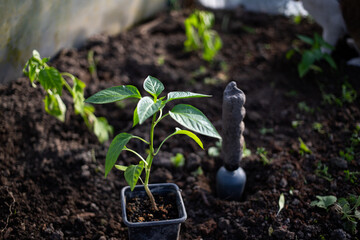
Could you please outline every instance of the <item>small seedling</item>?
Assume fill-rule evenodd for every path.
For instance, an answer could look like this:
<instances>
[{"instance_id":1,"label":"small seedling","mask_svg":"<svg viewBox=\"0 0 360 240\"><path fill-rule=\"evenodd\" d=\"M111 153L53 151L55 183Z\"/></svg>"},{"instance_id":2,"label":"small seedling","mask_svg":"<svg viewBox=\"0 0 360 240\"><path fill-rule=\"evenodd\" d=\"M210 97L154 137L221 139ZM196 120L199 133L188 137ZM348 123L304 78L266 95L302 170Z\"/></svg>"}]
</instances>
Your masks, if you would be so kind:
<instances>
[{"instance_id":1,"label":"small seedling","mask_svg":"<svg viewBox=\"0 0 360 240\"><path fill-rule=\"evenodd\" d=\"M164 65L165 63L165 56L162 55L158 57L157 60L157 65L160 66Z\"/></svg>"},{"instance_id":2,"label":"small seedling","mask_svg":"<svg viewBox=\"0 0 360 240\"><path fill-rule=\"evenodd\" d=\"M299 152L301 156L304 156L306 154L311 154L312 152L303 141L301 138L298 138L300 144L299 147Z\"/></svg>"},{"instance_id":3,"label":"small seedling","mask_svg":"<svg viewBox=\"0 0 360 240\"><path fill-rule=\"evenodd\" d=\"M94 113L95 109L92 105L84 103L84 93L85 83L80 80L71 74L66 72L60 73L56 68L48 66L47 63L50 59L46 58L41 59L40 54L34 49L33 55L27 62L23 70L24 74L29 78L33 87L36 87L37 82L43 87L46 92L46 95L44 101L46 112L63 122L65 121L66 107L61 98L63 91L63 86L68 91L73 99L73 102L75 113L81 116L89 129L93 131L101 143L109 139L109 135L113 133L113 128L107 122L106 118L100 117L96 117ZM70 85L65 79L71 79L72 83L72 88Z\"/></svg>"},{"instance_id":4,"label":"small seedling","mask_svg":"<svg viewBox=\"0 0 360 240\"><path fill-rule=\"evenodd\" d=\"M345 229L353 234L355 234L356 233L357 221L360 220L360 212L358 209L360 205L360 196L351 195L347 198L340 198L338 201L338 210L342 215L342 220L347 220L344 224Z\"/></svg>"},{"instance_id":5,"label":"small seedling","mask_svg":"<svg viewBox=\"0 0 360 240\"><path fill-rule=\"evenodd\" d=\"M217 53L222 47L222 42L220 37L216 31L210 28L213 27L215 20L214 14L210 12L206 11L201 11L197 10L189 16L184 22L185 26L185 31L187 39L184 43L185 51L195 51L202 50L202 58L207 61L211 62L214 58Z\"/></svg>"},{"instance_id":6,"label":"small seedling","mask_svg":"<svg viewBox=\"0 0 360 240\"><path fill-rule=\"evenodd\" d=\"M291 122L292 127L295 129L299 127L299 126L303 124L303 121L299 120L295 120Z\"/></svg>"},{"instance_id":7,"label":"small seedling","mask_svg":"<svg viewBox=\"0 0 360 240\"><path fill-rule=\"evenodd\" d=\"M340 157L344 159L348 162L350 163L354 160L355 156L354 150L353 147L349 147L345 148L345 152L344 150L340 150L339 153Z\"/></svg>"},{"instance_id":8,"label":"small seedling","mask_svg":"<svg viewBox=\"0 0 360 240\"><path fill-rule=\"evenodd\" d=\"M185 158L183 154L179 153L176 154L176 155L170 158L171 161L176 168L183 167L185 164Z\"/></svg>"},{"instance_id":9,"label":"small seedling","mask_svg":"<svg viewBox=\"0 0 360 240\"><path fill-rule=\"evenodd\" d=\"M342 220L345 220L344 226L346 230L352 233L353 234L357 233L356 232L357 221L360 220L360 210L359 212L358 208L360 205L360 196L351 195L347 198L342 198L338 199L334 196L329 195L331 196L316 196L317 200L314 201L309 205L314 206L328 210L329 207L333 205L336 206L336 210L341 214L342 214Z\"/></svg>"},{"instance_id":10,"label":"small seedling","mask_svg":"<svg viewBox=\"0 0 360 240\"><path fill-rule=\"evenodd\" d=\"M333 104L337 105L337 106L341 107L346 103L352 103L356 100L357 96L357 92L349 82L346 81L342 84L341 89L341 96L339 97L337 97L333 94L331 94L325 93L323 89L321 89L322 93L323 103L332 105Z\"/></svg>"},{"instance_id":11,"label":"small seedling","mask_svg":"<svg viewBox=\"0 0 360 240\"><path fill-rule=\"evenodd\" d=\"M314 109L310 107L305 103L307 102L299 102L298 105L299 110L307 113L312 114L314 113Z\"/></svg>"},{"instance_id":12,"label":"small seedling","mask_svg":"<svg viewBox=\"0 0 360 240\"><path fill-rule=\"evenodd\" d=\"M185 104L178 104L165 114L163 114L166 105L171 101L182 99L206 97L211 96L189 92L172 92L168 93L166 98L160 96L165 87L159 80L149 75L143 83L143 87L151 96L142 97L139 91L135 86L129 85L125 85L113 87L103 90L95 94L86 100L86 102L98 104L110 103L130 98L134 98L138 100L133 116L133 126L140 125L150 118L151 122L150 131L148 141L142 138L128 133L121 133L116 136L111 143L106 156L105 165L105 178L114 166L118 169L124 172L125 179L129 185L132 192L139 179L143 184L146 192L151 202L154 209L158 209L154 198L148 186L152 163L155 157L159 152L164 143L173 136L181 134L186 135L191 138L203 149L202 141L191 131L215 138L222 139L215 128L202 112L193 106ZM156 149L154 145L154 136L155 128L159 122L169 116L178 123L192 131L178 129L164 139L162 141ZM118 158L123 150L131 152L139 158L139 164L127 166L116 165ZM149 151L146 158L145 158L135 151L126 146L131 139L136 139L140 140L149 146ZM141 180L141 174L145 169L145 180Z\"/></svg>"},{"instance_id":13,"label":"small seedling","mask_svg":"<svg viewBox=\"0 0 360 240\"><path fill-rule=\"evenodd\" d=\"M267 150L266 152L265 148L261 147L258 147L256 151L257 152L255 153L259 155L261 162L262 160L263 165L267 165L271 163L271 159L268 159L267 154Z\"/></svg>"},{"instance_id":14,"label":"small seedling","mask_svg":"<svg viewBox=\"0 0 360 240\"><path fill-rule=\"evenodd\" d=\"M202 175L204 174L202 173L204 173L202 168L201 167L200 165L195 171L191 172L191 174L195 177Z\"/></svg>"},{"instance_id":15,"label":"small seedling","mask_svg":"<svg viewBox=\"0 0 360 240\"><path fill-rule=\"evenodd\" d=\"M217 141L215 144L215 146L209 147L208 151L208 155L211 157L219 157L221 153L222 143L221 141ZM242 158L243 158L251 156L251 150L247 148L246 147L246 143L245 141L243 147Z\"/></svg>"},{"instance_id":16,"label":"small seedling","mask_svg":"<svg viewBox=\"0 0 360 240\"><path fill-rule=\"evenodd\" d=\"M358 179L359 174L360 176L360 172L351 172L348 170L344 170L345 178L346 181L349 181L354 184Z\"/></svg>"},{"instance_id":17,"label":"small seedling","mask_svg":"<svg viewBox=\"0 0 360 240\"><path fill-rule=\"evenodd\" d=\"M280 211L284 208L285 204L285 198L283 193L282 192L279 198L278 205L279 205L279 209L276 215L277 216L279 215Z\"/></svg>"},{"instance_id":18,"label":"small seedling","mask_svg":"<svg viewBox=\"0 0 360 240\"><path fill-rule=\"evenodd\" d=\"M303 42L311 46L311 48L307 50L301 50L297 47L288 51L285 58L290 59L297 51L302 57L301 61L298 65L298 73L301 78L305 76L311 69L316 72L320 72L323 70L318 66L313 63L323 60L325 60L333 69L337 69L336 63L330 55L323 50L326 49L332 50L335 48L323 40L319 34L315 33L313 38L308 37L303 35L296 36Z\"/></svg>"},{"instance_id":19,"label":"small seedling","mask_svg":"<svg viewBox=\"0 0 360 240\"><path fill-rule=\"evenodd\" d=\"M251 150L246 147L246 142L244 142L243 149L242 158L248 157L251 156L252 152L251 154Z\"/></svg>"},{"instance_id":20,"label":"small seedling","mask_svg":"<svg viewBox=\"0 0 360 240\"><path fill-rule=\"evenodd\" d=\"M325 179L326 180L330 182L333 180L331 175L332 174L328 173L328 166L326 164L322 164L320 161L317 166L317 169L315 170L315 174L320 177Z\"/></svg>"},{"instance_id":21,"label":"small seedling","mask_svg":"<svg viewBox=\"0 0 360 240\"><path fill-rule=\"evenodd\" d=\"M316 206L323 209L328 210L329 207L336 203L337 199L336 196L331 196L331 195L329 196L316 196L317 200L311 202L310 206Z\"/></svg>"},{"instance_id":22,"label":"small seedling","mask_svg":"<svg viewBox=\"0 0 360 240\"><path fill-rule=\"evenodd\" d=\"M321 134L323 134L326 132L323 130L323 126L322 124L318 122L314 122L312 126L314 130Z\"/></svg>"},{"instance_id":23,"label":"small seedling","mask_svg":"<svg viewBox=\"0 0 360 240\"><path fill-rule=\"evenodd\" d=\"M351 84L346 81L344 82L346 83L342 84L342 101L348 103L352 103L356 100L357 96L357 92L356 91L352 86Z\"/></svg>"},{"instance_id":24,"label":"small seedling","mask_svg":"<svg viewBox=\"0 0 360 240\"><path fill-rule=\"evenodd\" d=\"M89 66L88 68L90 73L93 78L94 79L98 79L96 64L94 57L94 51L92 50L91 49L88 53L87 58Z\"/></svg>"},{"instance_id":25,"label":"small seedling","mask_svg":"<svg viewBox=\"0 0 360 240\"><path fill-rule=\"evenodd\" d=\"M259 130L260 134L265 135L269 133L274 133L274 129L272 128L266 128L264 127Z\"/></svg>"}]
</instances>

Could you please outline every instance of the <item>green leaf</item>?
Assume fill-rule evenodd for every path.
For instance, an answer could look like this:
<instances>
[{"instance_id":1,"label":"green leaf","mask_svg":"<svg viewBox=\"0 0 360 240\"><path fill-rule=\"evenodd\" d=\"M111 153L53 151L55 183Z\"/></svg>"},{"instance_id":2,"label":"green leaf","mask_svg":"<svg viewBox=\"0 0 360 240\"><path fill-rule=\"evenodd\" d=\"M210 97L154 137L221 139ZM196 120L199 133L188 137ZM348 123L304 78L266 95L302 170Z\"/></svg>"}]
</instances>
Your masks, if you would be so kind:
<instances>
[{"instance_id":1,"label":"green leaf","mask_svg":"<svg viewBox=\"0 0 360 240\"><path fill-rule=\"evenodd\" d=\"M328 54L324 54L323 57L329 64L333 69L337 69L337 66L335 62L332 57Z\"/></svg>"},{"instance_id":2,"label":"green leaf","mask_svg":"<svg viewBox=\"0 0 360 240\"><path fill-rule=\"evenodd\" d=\"M310 45L313 45L314 44L314 40L312 38L302 35L297 35L298 38L302 41Z\"/></svg>"},{"instance_id":3,"label":"green leaf","mask_svg":"<svg viewBox=\"0 0 360 240\"><path fill-rule=\"evenodd\" d=\"M84 111L84 107L85 105L83 93L79 92L74 92L73 95L74 109L76 114L79 114L83 115Z\"/></svg>"},{"instance_id":4,"label":"green leaf","mask_svg":"<svg viewBox=\"0 0 360 240\"><path fill-rule=\"evenodd\" d=\"M105 178L115 164L121 152L124 148L125 146L133 136L133 135L126 133L120 133L115 137L111 143L106 156L105 165Z\"/></svg>"},{"instance_id":5,"label":"green leaf","mask_svg":"<svg viewBox=\"0 0 360 240\"><path fill-rule=\"evenodd\" d=\"M136 126L139 122L139 118L137 110L137 107L136 107L133 114L133 126L132 127Z\"/></svg>"},{"instance_id":6,"label":"green leaf","mask_svg":"<svg viewBox=\"0 0 360 240\"><path fill-rule=\"evenodd\" d=\"M317 196L315 197L319 200L312 201L310 205L313 206L317 206L317 207L326 209L330 206L334 204L337 200L338 199L334 196L330 196L332 195L328 196Z\"/></svg>"},{"instance_id":7,"label":"green leaf","mask_svg":"<svg viewBox=\"0 0 360 240\"><path fill-rule=\"evenodd\" d=\"M215 128L207 118L201 111L194 107L190 105L183 104L179 104L174 107L169 113L172 118L177 122L183 126L188 128L193 131L204 135L221 139L220 135L219 134L216 130Z\"/></svg>"},{"instance_id":8,"label":"green leaf","mask_svg":"<svg viewBox=\"0 0 360 240\"><path fill-rule=\"evenodd\" d=\"M300 153L307 153L311 154L312 152L303 141L300 137L298 139L300 144L299 149L300 149Z\"/></svg>"},{"instance_id":9,"label":"green leaf","mask_svg":"<svg viewBox=\"0 0 360 240\"><path fill-rule=\"evenodd\" d=\"M126 170L128 167L120 165L115 165L115 169L116 168L121 171L126 171Z\"/></svg>"},{"instance_id":10,"label":"green leaf","mask_svg":"<svg viewBox=\"0 0 360 240\"><path fill-rule=\"evenodd\" d=\"M182 130L178 128L177 128L175 133L172 135L176 135L181 134L186 135L191 138L203 149L203 144L201 140L193 133L187 130Z\"/></svg>"},{"instance_id":11,"label":"green leaf","mask_svg":"<svg viewBox=\"0 0 360 240\"><path fill-rule=\"evenodd\" d=\"M154 97L157 98L161 93L164 89L164 85L156 78L151 76L148 76L145 80L143 85L144 89Z\"/></svg>"},{"instance_id":12,"label":"green leaf","mask_svg":"<svg viewBox=\"0 0 360 240\"><path fill-rule=\"evenodd\" d=\"M138 103L137 108L137 112L139 120L139 124L141 124L147 119L155 114L161 107L162 100L157 100L159 101L155 102L149 97L143 97Z\"/></svg>"},{"instance_id":13,"label":"green leaf","mask_svg":"<svg viewBox=\"0 0 360 240\"><path fill-rule=\"evenodd\" d=\"M60 95L62 94L63 79L59 71L56 69L52 67L46 67L48 68L41 69L39 73L39 81L45 90L51 90Z\"/></svg>"},{"instance_id":14,"label":"green leaf","mask_svg":"<svg viewBox=\"0 0 360 240\"><path fill-rule=\"evenodd\" d=\"M167 102L178 99L194 98L207 97L211 97L211 95L207 95L196 93L188 92L174 91L176 92L172 92L168 93L167 98Z\"/></svg>"},{"instance_id":15,"label":"green leaf","mask_svg":"<svg viewBox=\"0 0 360 240\"><path fill-rule=\"evenodd\" d=\"M131 165L126 169L125 174L124 172L126 182L128 183L131 189L132 192L134 188L135 187L140 176L143 170L144 166L144 162L141 161L138 165Z\"/></svg>"},{"instance_id":16,"label":"green leaf","mask_svg":"<svg viewBox=\"0 0 360 240\"><path fill-rule=\"evenodd\" d=\"M65 119L66 107L62 100L58 94L48 94L47 96L46 94L44 101L45 107L45 111L49 114L55 117L64 123Z\"/></svg>"},{"instance_id":17,"label":"green leaf","mask_svg":"<svg viewBox=\"0 0 360 240\"><path fill-rule=\"evenodd\" d=\"M87 99L84 101L88 103L100 104L109 103L129 98L141 98L141 94L140 93L136 87L131 85L121 85L123 86L118 86L109 88L98 92Z\"/></svg>"},{"instance_id":18,"label":"green leaf","mask_svg":"<svg viewBox=\"0 0 360 240\"><path fill-rule=\"evenodd\" d=\"M110 136L113 132L113 127L110 125L109 124L106 118L102 117L97 117L99 118L95 118L94 125L94 130L93 128L94 133L97 137L100 143L102 143L108 140Z\"/></svg>"},{"instance_id":19,"label":"green leaf","mask_svg":"<svg viewBox=\"0 0 360 240\"><path fill-rule=\"evenodd\" d=\"M185 158L183 154L179 153L177 153L176 156L171 157L170 159L172 163L173 163L176 168L181 167L183 167L185 164Z\"/></svg>"}]
</instances>

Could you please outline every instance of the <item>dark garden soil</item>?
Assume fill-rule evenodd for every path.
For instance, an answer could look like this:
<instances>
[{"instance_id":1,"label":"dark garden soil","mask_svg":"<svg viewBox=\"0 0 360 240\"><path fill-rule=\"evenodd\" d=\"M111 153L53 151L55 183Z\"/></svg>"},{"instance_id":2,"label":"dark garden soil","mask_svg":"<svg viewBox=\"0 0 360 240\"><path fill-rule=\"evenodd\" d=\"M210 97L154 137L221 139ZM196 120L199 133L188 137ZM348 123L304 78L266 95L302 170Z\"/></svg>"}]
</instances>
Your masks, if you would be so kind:
<instances>
[{"instance_id":1,"label":"dark garden soil","mask_svg":"<svg viewBox=\"0 0 360 240\"><path fill-rule=\"evenodd\" d=\"M349 181L343 170L360 171L360 147L355 145L347 152L355 158L349 162L340 157L339 151L352 147L351 136L360 122L359 97L354 101L345 102L342 95L345 80L360 94L360 69L344 64L356 54L341 41L333 56L338 65L338 70L333 70L324 63L320 63L323 73L310 73L303 79L298 78L297 67L300 56L287 61L286 54L298 34L312 35L321 28L306 19L299 25L284 17L250 13L238 9L233 12L217 12L216 28L223 41L223 48L213 64L206 63L195 53L185 53L182 46L185 39L183 22L189 11L164 13L153 19L117 36L98 35L92 38L81 49L64 49L49 63L62 71L70 72L87 83L86 96L113 85L132 84L141 89L143 80L149 75L157 77L166 85L165 91L180 90L211 94L212 98L191 100L192 104L203 111L221 133L221 115L222 93L229 81L234 81L246 94L245 141L252 154L240 162L247 175L247 185L241 203L217 199L215 188L215 174L221 163L221 157L208 156L207 149L216 145L216 140L201 136L207 151L201 150L196 143L185 137L175 137L163 147L163 152L154 160L151 182L174 182L181 188L188 216L181 229L181 239L358 239L348 231L335 206L327 210L309 206L316 196L333 195L339 198L360 194L359 180ZM0 230L2 239L127 239L127 228L122 222L119 190L126 185L122 172L114 170L104 179L104 161L109 143L99 144L95 136L88 131L81 118L73 114L70 96L64 96L69 111L64 124L44 112L43 101L44 93L41 88L32 88L27 78L21 78L0 87ZM146 137L147 126L132 128L132 114L136 103L126 100L123 104L111 104L96 106L96 114L107 118L117 134L123 131ZM157 144L178 125L167 119L157 127ZM94 50L98 76L90 76L87 57L89 50ZM185 167L175 168L168 159L177 153L182 153L186 159ZM122 164L137 163L137 158L125 151L118 160ZM321 93L332 94L343 104L325 103ZM265 148L270 163L266 165L256 153L258 147ZM300 154L299 137L305 142L312 153ZM277 215L279 197L283 192L286 206ZM132 141L130 147L145 153L145 146ZM324 171L317 171L319 164L328 168L328 177ZM320 123L321 128L314 128L314 123Z\"/></svg>"},{"instance_id":2,"label":"dark garden soil","mask_svg":"<svg viewBox=\"0 0 360 240\"><path fill-rule=\"evenodd\" d=\"M169 194L165 197L154 194L154 196L158 209L159 210L154 210L154 209L149 198L146 199L137 197L130 199L127 203L127 210L126 210L129 223L130 222L145 222L165 220L174 219L179 218L179 213L176 207L177 207L176 202L176 198L175 194Z\"/></svg>"}]
</instances>

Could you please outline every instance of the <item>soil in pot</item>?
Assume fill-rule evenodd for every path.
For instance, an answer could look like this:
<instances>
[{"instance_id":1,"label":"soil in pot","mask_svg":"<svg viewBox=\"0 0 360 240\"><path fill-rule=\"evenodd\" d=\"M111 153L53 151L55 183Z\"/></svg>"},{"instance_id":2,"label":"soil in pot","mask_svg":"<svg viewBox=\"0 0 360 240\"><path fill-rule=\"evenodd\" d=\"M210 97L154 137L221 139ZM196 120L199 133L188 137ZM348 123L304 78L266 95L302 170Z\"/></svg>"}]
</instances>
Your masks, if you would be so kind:
<instances>
[{"instance_id":1,"label":"soil in pot","mask_svg":"<svg viewBox=\"0 0 360 240\"><path fill-rule=\"evenodd\" d=\"M173 193L169 193L164 197L154 193L154 197L158 207L158 211L154 210L151 205L151 201L147 197L143 198L137 197L131 198L128 200L126 208L128 220L131 222L146 222L166 220L178 218L179 214L178 210L176 206L176 195Z\"/></svg>"}]
</instances>

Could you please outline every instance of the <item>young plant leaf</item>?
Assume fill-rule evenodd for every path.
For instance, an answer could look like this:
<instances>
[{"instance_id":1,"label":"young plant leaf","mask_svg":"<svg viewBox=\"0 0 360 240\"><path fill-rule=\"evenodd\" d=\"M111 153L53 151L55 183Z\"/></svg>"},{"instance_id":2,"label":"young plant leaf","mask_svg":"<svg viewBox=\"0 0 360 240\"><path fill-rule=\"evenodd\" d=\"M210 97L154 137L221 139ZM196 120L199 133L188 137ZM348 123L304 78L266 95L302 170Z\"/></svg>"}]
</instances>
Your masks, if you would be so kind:
<instances>
[{"instance_id":1,"label":"young plant leaf","mask_svg":"<svg viewBox=\"0 0 360 240\"><path fill-rule=\"evenodd\" d=\"M161 93L164 89L164 85L156 78L151 76L148 76L145 80L143 85L144 89L154 97L157 98Z\"/></svg>"},{"instance_id":2,"label":"young plant leaf","mask_svg":"<svg viewBox=\"0 0 360 240\"><path fill-rule=\"evenodd\" d=\"M187 130L182 130L178 128L177 128L175 133L173 135L181 134L186 135L191 138L203 149L203 144L201 140L193 133Z\"/></svg>"},{"instance_id":3,"label":"young plant leaf","mask_svg":"<svg viewBox=\"0 0 360 240\"><path fill-rule=\"evenodd\" d=\"M330 196L332 195L328 196L317 196L315 197L319 200L312 201L310 205L312 206L316 206L320 208L328 209L328 207L334 204L337 200L338 199L334 196Z\"/></svg>"},{"instance_id":4,"label":"young plant leaf","mask_svg":"<svg viewBox=\"0 0 360 240\"><path fill-rule=\"evenodd\" d=\"M55 117L64 123L65 119L66 107L62 100L58 94L49 94L47 95L46 95L44 100L45 110L47 113Z\"/></svg>"},{"instance_id":5,"label":"young plant leaf","mask_svg":"<svg viewBox=\"0 0 360 240\"><path fill-rule=\"evenodd\" d=\"M312 38L302 35L297 35L298 38L302 41L310 45L313 45L314 44L314 40Z\"/></svg>"},{"instance_id":6,"label":"young plant leaf","mask_svg":"<svg viewBox=\"0 0 360 240\"><path fill-rule=\"evenodd\" d=\"M199 93L186 92L174 91L176 92L172 92L168 93L167 98L167 102L178 99L194 98L205 97L211 97L211 95L197 94Z\"/></svg>"},{"instance_id":7,"label":"young plant leaf","mask_svg":"<svg viewBox=\"0 0 360 240\"><path fill-rule=\"evenodd\" d=\"M128 167L120 165L115 165L115 168L121 171L124 171L125 172Z\"/></svg>"},{"instance_id":8,"label":"young plant leaf","mask_svg":"<svg viewBox=\"0 0 360 240\"><path fill-rule=\"evenodd\" d=\"M95 118L94 125L94 130L93 128L94 133L97 137L100 143L102 143L107 140L109 139L109 135L113 133L113 128L110 124L109 126L107 119L103 117L97 117L99 118Z\"/></svg>"},{"instance_id":9,"label":"young plant leaf","mask_svg":"<svg viewBox=\"0 0 360 240\"><path fill-rule=\"evenodd\" d=\"M155 114L161 107L162 100L159 100L155 102L149 97L146 96L146 97L141 98L137 106L137 112L139 120L139 124L141 125L144 121Z\"/></svg>"},{"instance_id":10,"label":"young plant leaf","mask_svg":"<svg viewBox=\"0 0 360 240\"><path fill-rule=\"evenodd\" d=\"M279 209L277 213L277 217L279 215L280 211L284 208L285 204L285 198L283 193L281 193L281 196L280 194L278 205L279 203Z\"/></svg>"},{"instance_id":11,"label":"young plant leaf","mask_svg":"<svg viewBox=\"0 0 360 240\"><path fill-rule=\"evenodd\" d=\"M109 88L98 92L87 99L85 101L86 103L90 103L99 104L109 103L122 100L129 98L141 98L141 94L140 93L136 87L131 85L121 85L123 86L118 86Z\"/></svg>"},{"instance_id":12,"label":"young plant leaf","mask_svg":"<svg viewBox=\"0 0 360 240\"><path fill-rule=\"evenodd\" d=\"M126 133L120 133L115 137L111 143L106 156L105 165L105 178L115 164L121 152L124 148L125 146L133 136L133 135Z\"/></svg>"},{"instance_id":13,"label":"young plant leaf","mask_svg":"<svg viewBox=\"0 0 360 240\"><path fill-rule=\"evenodd\" d=\"M144 167L144 162L141 161L138 165L131 165L126 169L125 174L124 172L126 182L128 183L131 189L131 191L133 191L142 172Z\"/></svg>"},{"instance_id":14,"label":"young plant leaf","mask_svg":"<svg viewBox=\"0 0 360 240\"><path fill-rule=\"evenodd\" d=\"M136 107L133 114L133 126L132 127L136 126L139 122L139 118L137 110L137 107Z\"/></svg>"},{"instance_id":15,"label":"young plant leaf","mask_svg":"<svg viewBox=\"0 0 360 240\"><path fill-rule=\"evenodd\" d=\"M177 122L183 126L193 131L204 135L221 139L221 137L215 128L207 118L201 111L194 107L190 105L184 104L179 104L174 107L169 113L172 118Z\"/></svg>"},{"instance_id":16,"label":"young plant leaf","mask_svg":"<svg viewBox=\"0 0 360 240\"><path fill-rule=\"evenodd\" d=\"M63 81L59 71L56 69L52 67L46 67L48 68L41 69L39 73L39 81L45 90L53 90L55 89L57 94L61 95L62 93L62 91Z\"/></svg>"},{"instance_id":17,"label":"young plant leaf","mask_svg":"<svg viewBox=\"0 0 360 240\"><path fill-rule=\"evenodd\" d=\"M303 141L300 137L298 139L300 144L299 149L300 154L303 155L306 153L307 153L311 154L312 152Z\"/></svg>"}]
</instances>

